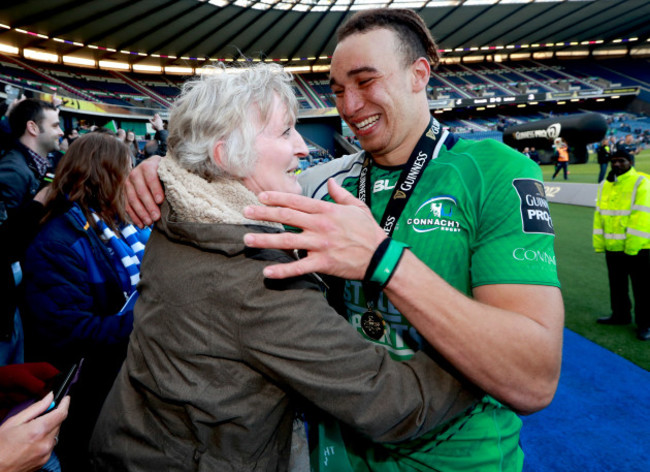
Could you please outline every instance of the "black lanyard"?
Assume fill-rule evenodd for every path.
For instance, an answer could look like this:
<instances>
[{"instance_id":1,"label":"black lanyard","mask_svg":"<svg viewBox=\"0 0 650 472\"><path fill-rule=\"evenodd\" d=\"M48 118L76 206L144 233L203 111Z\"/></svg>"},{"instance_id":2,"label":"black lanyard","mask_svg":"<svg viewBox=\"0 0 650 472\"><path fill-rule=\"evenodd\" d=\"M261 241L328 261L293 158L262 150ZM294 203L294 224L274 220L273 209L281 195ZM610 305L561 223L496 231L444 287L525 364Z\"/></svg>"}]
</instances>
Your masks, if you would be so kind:
<instances>
[{"instance_id":1,"label":"black lanyard","mask_svg":"<svg viewBox=\"0 0 650 472\"><path fill-rule=\"evenodd\" d=\"M388 237L392 235L397 222L422 175L427 165L432 159L442 131L438 121L431 117L429 125L419 140L402 170L381 220L380 225ZM360 324L364 333L372 339L379 340L385 333L385 322L381 314L376 308L380 290L379 286L373 283L363 283L363 288L366 300L367 310L360 319ZM358 198L370 208L372 191L369 177L372 161L370 154L366 152L359 179Z\"/></svg>"},{"instance_id":2,"label":"black lanyard","mask_svg":"<svg viewBox=\"0 0 650 472\"><path fill-rule=\"evenodd\" d=\"M380 225L388 237L392 235L397 222L429 162L434 156L434 152L442 131L439 122L432 117L428 126L413 150L399 177L381 220ZM372 164L372 159L369 153L365 152L364 160L359 178L358 198L370 208L371 204L371 185L369 176Z\"/></svg>"}]
</instances>

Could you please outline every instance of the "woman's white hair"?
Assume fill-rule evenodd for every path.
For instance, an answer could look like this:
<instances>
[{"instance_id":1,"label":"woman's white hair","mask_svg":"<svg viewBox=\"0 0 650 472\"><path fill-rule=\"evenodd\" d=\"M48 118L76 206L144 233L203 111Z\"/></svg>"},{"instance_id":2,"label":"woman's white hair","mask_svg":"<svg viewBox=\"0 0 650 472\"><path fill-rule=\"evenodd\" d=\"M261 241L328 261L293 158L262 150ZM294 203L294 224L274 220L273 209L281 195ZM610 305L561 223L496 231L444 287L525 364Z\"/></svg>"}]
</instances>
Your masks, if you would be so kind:
<instances>
[{"instance_id":1,"label":"woman's white hair","mask_svg":"<svg viewBox=\"0 0 650 472\"><path fill-rule=\"evenodd\" d=\"M260 126L268 123L275 97L286 106L289 122L295 123L298 107L297 100L291 86L292 76L276 64L260 63L251 67L242 68L220 66L211 68L198 79L185 82L181 94L174 104L170 113L168 145L169 153L182 167L208 180L224 174L242 178L251 174L257 161L254 145L257 134L261 131ZM216 143L221 140L225 141L219 166L214 158L214 150Z\"/></svg>"}]
</instances>

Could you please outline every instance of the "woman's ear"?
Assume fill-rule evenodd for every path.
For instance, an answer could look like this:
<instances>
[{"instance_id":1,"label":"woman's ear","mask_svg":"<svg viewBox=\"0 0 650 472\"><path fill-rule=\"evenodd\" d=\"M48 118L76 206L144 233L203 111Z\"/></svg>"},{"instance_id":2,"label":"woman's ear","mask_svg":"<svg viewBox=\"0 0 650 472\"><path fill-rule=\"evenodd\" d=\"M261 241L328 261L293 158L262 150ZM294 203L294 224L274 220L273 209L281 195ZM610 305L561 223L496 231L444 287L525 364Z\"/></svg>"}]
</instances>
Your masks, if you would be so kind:
<instances>
[{"instance_id":1,"label":"woman's ear","mask_svg":"<svg viewBox=\"0 0 650 472\"><path fill-rule=\"evenodd\" d=\"M213 148L213 159L216 164L220 169L224 169L223 161L226 157L225 150L225 144L223 140L218 140L215 144Z\"/></svg>"}]
</instances>

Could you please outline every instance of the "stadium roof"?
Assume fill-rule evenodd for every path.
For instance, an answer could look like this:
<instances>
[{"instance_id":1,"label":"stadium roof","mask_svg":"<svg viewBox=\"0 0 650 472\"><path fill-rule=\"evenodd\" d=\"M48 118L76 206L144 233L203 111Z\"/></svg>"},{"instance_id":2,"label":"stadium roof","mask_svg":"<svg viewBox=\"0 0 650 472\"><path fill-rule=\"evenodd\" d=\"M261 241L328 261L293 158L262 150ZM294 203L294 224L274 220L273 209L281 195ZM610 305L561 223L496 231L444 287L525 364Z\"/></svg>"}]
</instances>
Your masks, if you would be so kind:
<instances>
[{"instance_id":1,"label":"stadium roof","mask_svg":"<svg viewBox=\"0 0 650 472\"><path fill-rule=\"evenodd\" d=\"M422 16L446 56L481 54L508 54L521 50L532 51L607 48L650 48L650 0L295 0L4 0L0 15L0 52L9 47L54 53L60 55L143 64L200 66L208 61L218 60L233 61L243 56L260 60L272 60L294 65L328 64L335 45L335 32L347 17L359 9L383 6L412 8Z\"/></svg>"}]
</instances>

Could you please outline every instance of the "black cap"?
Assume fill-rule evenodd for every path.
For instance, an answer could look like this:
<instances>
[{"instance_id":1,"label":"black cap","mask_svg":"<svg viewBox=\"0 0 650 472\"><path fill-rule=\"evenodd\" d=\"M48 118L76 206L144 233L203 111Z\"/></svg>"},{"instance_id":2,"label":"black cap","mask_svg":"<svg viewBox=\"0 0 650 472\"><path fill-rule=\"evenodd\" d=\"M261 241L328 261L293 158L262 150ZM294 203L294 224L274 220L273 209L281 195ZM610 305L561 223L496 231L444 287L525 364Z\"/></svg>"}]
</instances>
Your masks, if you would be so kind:
<instances>
[{"instance_id":1,"label":"black cap","mask_svg":"<svg viewBox=\"0 0 650 472\"><path fill-rule=\"evenodd\" d=\"M635 162L631 154L627 151L623 149L618 149L612 153L610 157L610 159L619 158L624 158L631 162Z\"/></svg>"}]
</instances>

